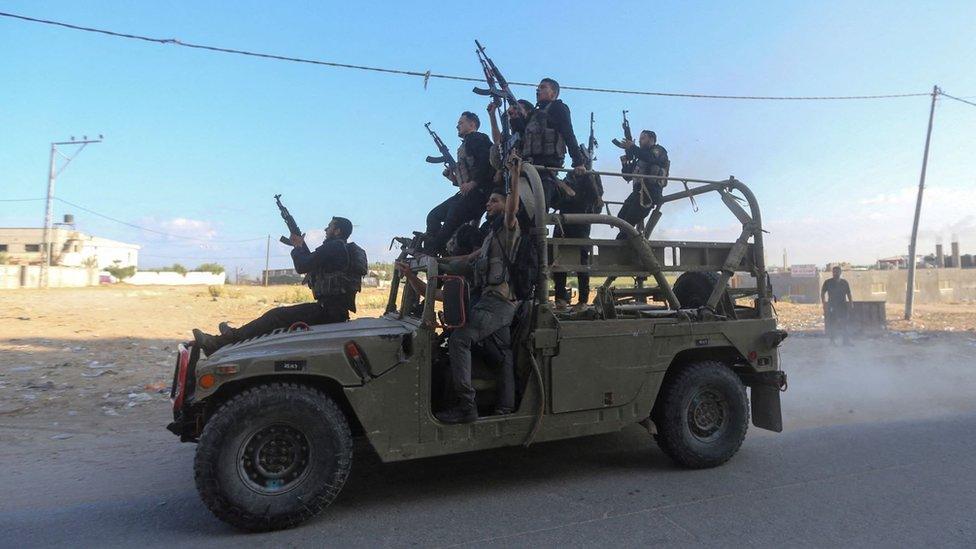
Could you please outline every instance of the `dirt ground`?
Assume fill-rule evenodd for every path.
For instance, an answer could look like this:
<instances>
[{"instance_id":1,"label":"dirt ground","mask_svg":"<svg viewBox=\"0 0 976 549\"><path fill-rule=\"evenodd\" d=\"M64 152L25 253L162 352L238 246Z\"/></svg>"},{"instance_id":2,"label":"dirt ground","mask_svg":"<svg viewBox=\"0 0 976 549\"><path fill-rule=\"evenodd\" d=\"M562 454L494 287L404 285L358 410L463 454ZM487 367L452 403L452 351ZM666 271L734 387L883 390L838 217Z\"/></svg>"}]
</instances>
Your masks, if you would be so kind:
<instances>
[{"instance_id":1,"label":"dirt ground","mask_svg":"<svg viewBox=\"0 0 976 549\"><path fill-rule=\"evenodd\" d=\"M238 326L272 307L311 298L306 289L297 287L222 287L212 290L205 287L136 287L122 285L90 288L0 291L0 425L19 428L35 437L37 429L43 429L54 440L70 438L74 429L98 429L110 432L150 421L149 409L159 410L167 405L177 343L190 339L190 329L198 327L215 332L218 321L227 320ZM937 333L957 332L969 352L976 343L976 304L917 305L915 322L901 321L901 307L888 307L889 328L899 340L923 340ZM777 304L781 324L790 332L818 333L824 327L818 305ZM359 316L380 315L386 299L386 290L368 289L359 298Z\"/></svg>"},{"instance_id":2,"label":"dirt ground","mask_svg":"<svg viewBox=\"0 0 976 549\"><path fill-rule=\"evenodd\" d=\"M137 287L121 285L104 287L0 291L0 425L23 425L25 429L43 427L66 439L75 427L95 427L111 431L148 418L148 408L157 409L168 400L177 344L192 338L190 331L195 326L214 333L218 322L225 320L239 326L271 308L312 298L305 287L218 287L212 291L206 287ZM369 316L381 315L387 292L368 288L361 296L359 314Z\"/></svg>"}]
</instances>

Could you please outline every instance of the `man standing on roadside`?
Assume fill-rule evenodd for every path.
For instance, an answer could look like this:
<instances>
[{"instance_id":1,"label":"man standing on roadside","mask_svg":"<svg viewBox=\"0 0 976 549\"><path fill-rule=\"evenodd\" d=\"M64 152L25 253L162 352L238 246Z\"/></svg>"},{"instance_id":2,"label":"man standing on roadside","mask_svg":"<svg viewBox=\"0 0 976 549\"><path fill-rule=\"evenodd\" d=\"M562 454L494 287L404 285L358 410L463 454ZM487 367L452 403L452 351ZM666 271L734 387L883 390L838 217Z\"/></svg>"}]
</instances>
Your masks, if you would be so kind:
<instances>
[{"instance_id":1,"label":"man standing on roadside","mask_svg":"<svg viewBox=\"0 0 976 549\"><path fill-rule=\"evenodd\" d=\"M825 322L825 330L833 344L838 334L842 336L844 345L850 345L850 338L848 326L849 313L852 302L852 295L848 282L841 277L842 271L841 267L835 266L832 270L832 278L825 280L821 290Z\"/></svg>"}]
</instances>

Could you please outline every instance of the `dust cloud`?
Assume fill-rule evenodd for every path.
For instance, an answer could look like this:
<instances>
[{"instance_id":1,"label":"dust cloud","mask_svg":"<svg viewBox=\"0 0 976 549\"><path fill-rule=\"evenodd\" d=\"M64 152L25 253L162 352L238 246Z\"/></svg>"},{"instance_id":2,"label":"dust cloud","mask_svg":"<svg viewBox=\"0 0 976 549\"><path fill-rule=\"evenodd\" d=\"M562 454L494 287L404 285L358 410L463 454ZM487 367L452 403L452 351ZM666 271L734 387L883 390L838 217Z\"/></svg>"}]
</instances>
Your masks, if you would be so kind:
<instances>
[{"instance_id":1,"label":"dust cloud","mask_svg":"<svg viewBox=\"0 0 976 549\"><path fill-rule=\"evenodd\" d=\"M812 333L793 334L782 346L782 368L788 373L789 389L782 395L784 422L786 430L838 424L925 418L976 410L976 334L969 332L889 332L875 338L854 340L851 346L832 346L827 337Z\"/></svg>"}]
</instances>

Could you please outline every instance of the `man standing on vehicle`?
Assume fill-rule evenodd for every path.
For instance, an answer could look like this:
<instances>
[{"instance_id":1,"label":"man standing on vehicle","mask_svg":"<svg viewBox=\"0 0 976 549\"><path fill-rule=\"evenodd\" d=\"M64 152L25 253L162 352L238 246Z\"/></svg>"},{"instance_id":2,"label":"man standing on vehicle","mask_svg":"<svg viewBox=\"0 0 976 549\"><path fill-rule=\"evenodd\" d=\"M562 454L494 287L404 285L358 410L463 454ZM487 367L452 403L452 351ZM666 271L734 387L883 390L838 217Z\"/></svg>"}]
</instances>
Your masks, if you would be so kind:
<instances>
[{"instance_id":1,"label":"man standing on vehicle","mask_svg":"<svg viewBox=\"0 0 976 549\"><path fill-rule=\"evenodd\" d=\"M842 270L840 266L834 266L832 270L832 278L825 280L821 290L821 298L823 305L825 324L825 331L833 344L839 332L845 345L850 345L850 337L848 327L848 321L850 309L852 302L852 294L848 283L845 279L841 278Z\"/></svg>"},{"instance_id":2,"label":"man standing on vehicle","mask_svg":"<svg viewBox=\"0 0 976 549\"><path fill-rule=\"evenodd\" d=\"M459 186L458 192L431 210L427 217L427 241L424 246L431 254L442 254L445 246L457 229L465 223L479 219L484 208L494 175L494 169L490 166L489 158L492 142L486 134L479 132L480 121L477 115L471 112L466 111L461 114L456 127L462 142L457 152L457 174L452 174L445 170L444 175Z\"/></svg>"},{"instance_id":3,"label":"man standing on vehicle","mask_svg":"<svg viewBox=\"0 0 976 549\"><path fill-rule=\"evenodd\" d=\"M575 196L565 199L559 212L564 214L579 213L600 213L603 207L603 185L599 174L592 173L579 176L575 172L568 174L565 181L575 191ZM567 284L568 273L562 272L554 272L552 276L555 292L555 305L557 309L565 309L570 304L570 294ZM592 225L588 224L557 224L554 230L554 237L559 238L590 238ZM585 305L589 298L589 274L585 272L576 273L578 282L579 298L577 306ZM591 247L581 246L580 251L580 265L588 265L591 252Z\"/></svg>"},{"instance_id":4,"label":"man standing on vehicle","mask_svg":"<svg viewBox=\"0 0 976 549\"><path fill-rule=\"evenodd\" d=\"M435 416L444 423L467 423L475 421L478 415L471 378L471 350L472 346L511 324L516 310L515 295L510 283L510 265L513 260L521 236L517 217L519 204L519 185L512 185L507 197L502 189L496 189L490 196L486 207L489 217L493 219L490 230L481 247L467 258L474 270L475 290L480 296L472 309L466 325L452 332L448 345L450 362L452 395L454 403L452 407ZM509 162L513 180L518 181L520 170L518 159L513 157Z\"/></svg>"},{"instance_id":5,"label":"man standing on vehicle","mask_svg":"<svg viewBox=\"0 0 976 549\"><path fill-rule=\"evenodd\" d=\"M528 117L522 116L519 109L510 106L509 114L513 131L520 132L522 143L521 157L527 162L548 167L563 167L568 149L576 175L581 176L586 173L585 160L580 149L573 129L570 108L558 98L560 89L558 82L550 78L543 78L537 87L536 94L537 106ZM561 199L571 196L572 192L567 185L557 178L556 172L549 170L539 170L548 208L559 209Z\"/></svg>"},{"instance_id":6,"label":"man standing on vehicle","mask_svg":"<svg viewBox=\"0 0 976 549\"><path fill-rule=\"evenodd\" d=\"M625 139L621 143L625 150L625 154L621 158L623 172L643 175L664 176L668 174L670 163L666 149L658 144L655 132L643 129L639 137L639 145ZM632 181L633 189L618 213L618 217L632 225L636 226L644 220L653 208L662 206L664 180L632 177L626 179ZM616 238L621 239L626 238L622 231Z\"/></svg>"},{"instance_id":7,"label":"man standing on vehicle","mask_svg":"<svg viewBox=\"0 0 976 549\"><path fill-rule=\"evenodd\" d=\"M198 329L192 330L196 344L207 356L226 345L258 336L280 328L287 328L297 322L313 325L349 321L349 312L356 312L355 297L361 289L361 278L367 274L368 262L365 251L354 243L346 243L352 231L352 221L342 217L333 217L326 230L326 241L311 253L305 245L303 236L291 234L291 242L294 247L291 254L297 273L309 275L315 302L275 308L268 311L258 318L239 328L230 328L225 321L219 325L220 336L207 334Z\"/></svg>"}]
</instances>

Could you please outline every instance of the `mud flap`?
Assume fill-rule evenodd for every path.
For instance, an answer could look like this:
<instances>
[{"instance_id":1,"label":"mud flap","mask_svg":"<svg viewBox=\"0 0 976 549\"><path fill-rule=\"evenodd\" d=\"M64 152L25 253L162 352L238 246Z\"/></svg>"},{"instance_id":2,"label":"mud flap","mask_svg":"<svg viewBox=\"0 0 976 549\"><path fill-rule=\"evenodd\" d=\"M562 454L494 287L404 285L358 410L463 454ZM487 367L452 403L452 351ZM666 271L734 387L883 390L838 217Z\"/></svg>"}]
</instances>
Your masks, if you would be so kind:
<instances>
[{"instance_id":1,"label":"mud flap","mask_svg":"<svg viewBox=\"0 0 976 549\"><path fill-rule=\"evenodd\" d=\"M780 389L774 386L763 384L758 384L751 387L751 402L752 422L754 426L776 432L783 432L783 427L780 396Z\"/></svg>"}]
</instances>

